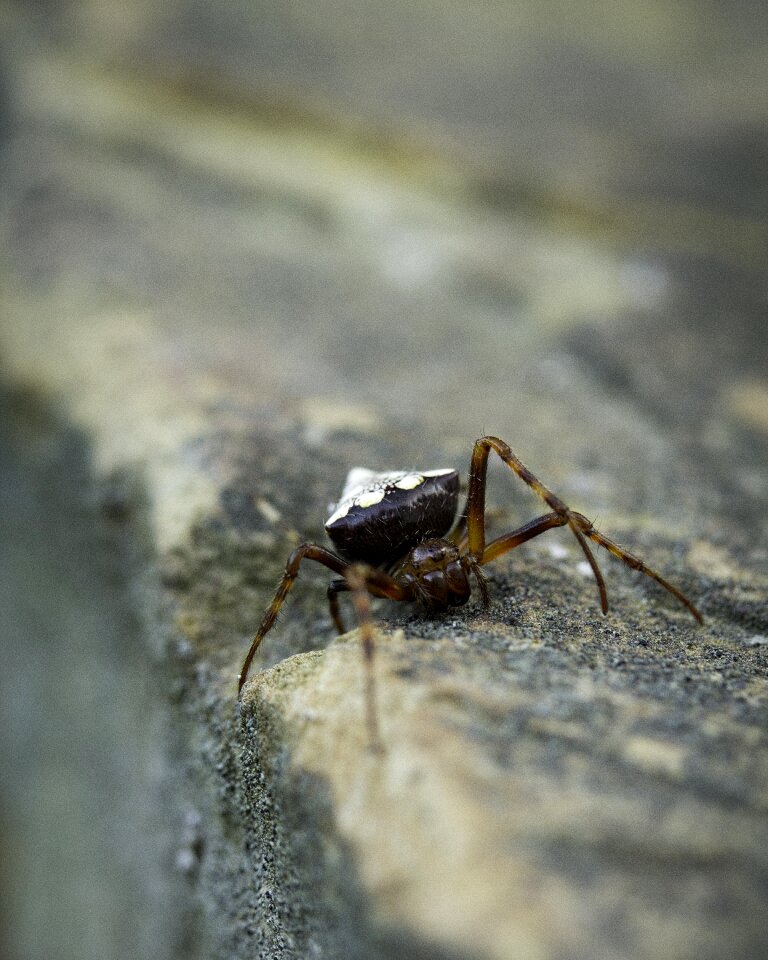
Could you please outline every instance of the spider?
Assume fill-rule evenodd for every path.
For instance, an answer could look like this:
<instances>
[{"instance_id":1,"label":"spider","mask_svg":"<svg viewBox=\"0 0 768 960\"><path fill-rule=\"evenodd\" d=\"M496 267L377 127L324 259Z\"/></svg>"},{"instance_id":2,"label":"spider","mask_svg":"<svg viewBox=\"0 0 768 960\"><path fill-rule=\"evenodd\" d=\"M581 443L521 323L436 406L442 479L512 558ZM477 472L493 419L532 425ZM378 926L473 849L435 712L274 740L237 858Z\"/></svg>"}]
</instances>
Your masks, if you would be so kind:
<instances>
[{"instance_id":1,"label":"spider","mask_svg":"<svg viewBox=\"0 0 768 960\"><path fill-rule=\"evenodd\" d=\"M608 613L607 587L588 541L601 545L631 568L652 578L684 605L700 624L704 620L694 604L677 588L638 558L598 531L585 516L570 509L523 465L506 442L494 436L485 436L475 441L470 464L468 494L464 511L455 520L459 494L459 473L452 469L378 473L358 467L349 472L342 495L324 526L337 552L312 542L301 543L289 556L283 577L258 629L240 671L238 689L239 698L254 656L266 634L271 630L305 559L320 563L338 575L326 589L332 619L339 635L345 632L339 609L338 593L351 592L360 627L367 678L367 719L372 745L379 743L373 674L374 638L368 595L399 601L417 601L431 613L463 605L470 599L473 577L485 606L490 602L483 566L511 550L555 527L570 527L596 579L603 614ZM550 511L514 530L485 542L485 497L488 457L492 451L546 503Z\"/></svg>"}]
</instances>

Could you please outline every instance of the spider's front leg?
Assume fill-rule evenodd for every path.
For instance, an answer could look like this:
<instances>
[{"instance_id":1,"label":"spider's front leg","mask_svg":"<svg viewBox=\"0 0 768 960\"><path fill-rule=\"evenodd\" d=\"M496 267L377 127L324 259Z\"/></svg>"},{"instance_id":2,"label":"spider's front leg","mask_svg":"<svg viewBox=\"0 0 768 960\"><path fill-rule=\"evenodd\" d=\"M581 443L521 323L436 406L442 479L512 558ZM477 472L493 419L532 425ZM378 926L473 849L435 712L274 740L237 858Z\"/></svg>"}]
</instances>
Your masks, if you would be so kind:
<instances>
[{"instance_id":1,"label":"spider's front leg","mask_svg":"<svg viewBox=\"0 0 768 960\"><path fill-rule=\"evenodd\" d=\"M597 530L585 516L570 509L535 477L515 456L506 443L489 435L477 441L473 451L468 498L465 513L469 554L477 564L485 564L548 530L568 525L579 542L597 579L603 612L607 612L607 598L602 575L586 541L586 537L604 548L632 569L642 573L654 580L686 607L699 623L703 623L703 616L684 593L637 557ZM497 538L486 546L485 539L484 511L487 459L491 449L552 508L553 512L531 521L519 529Z\"/></svg>"},{"instance_id":2,"label":"spider's front leg","mask_svg":"<svg viewBox=\"0 0 768 960\"><path fill-rule=\"evenodd\" d=\"M562 521L562 525L568 525L576 538L591 568L598 586L602 612L607 614L608 608L607 591L602 574L575 514L553 493L527 469L503 440L493 436L484 436L476 441L473 450L470 467L468 497L465 511L469 554L477 564L482 563L485 549L485 496L488 458L491 450L495 451L502 461L536 493Z\"/></svg>"},{"instance_id":3,"label":"spider's front leg","mask_svg":"<svg viewBox=\"0 0 768 960\"><path fill-rule=\"evenodd\" d=\"M689 610L698 623L703 624L703 615L681 590L668 581L643 561L598 531L587 518L575 512L573 515L585 534L633 570L640 572L654 580Z\"/></svg>"},{"instance_id":4,"label":"spider's front leg","mask_svg":"<svg viewBox=\"0 0 768 960\"><path fill-rule=\"evenodd\" d=\"M333 620L339 632L343 632L336 593L348 591L352 593L360 627L366 672L366 699L367 721L371 746L380 750L373 670L374 634L370 616L369 594L394 600L414 600L412 588L407 582L398 580L381 570L362 563L350 563L322 546L312 543L304 543L297 547L290 555L282 578L250 647L241 669L238 682L238 698L241 694L251 663L265 636L274 626L280 610L297 578L302 561L308 559L320 563L344 579L332 582L327 591Z\"/></svg>"},{"instance_id":5,"label":"spider's front leg","mask_svg":"<svg viewBox=\"0 0 768 960\"><path fill-rule=\"evenodd\" d=\"M238 682L238 698L240 697L253 658L266 634L271 630L275 623L280 610L298 576L300 566L303 559L310 559L320 563L338 574L343 575L348 567L347 562L322 546L312 543L302 543L290 554L285 571L275 594L265 613L260 626L252 642L241 669Z\"/></svg>"},{"instance_id":6,"label":"spider's front leg","mask_svg":"<svg viewBox=\"0 0 768 960\"><path fill-rule=\"evenodd\" d=\"M365 563L352 563L345 569L343 580L334 581L329 585L328 594L331 616L339 633L344 633L344 628L340 615L337 594L341 592L351 592L359 627L363 651L366 675L366 718L371 748L379 753L382 749L379 730L374 669L375 637L370 612L370 595L397 601L414 600L413 591L409 584Z\"/></svg>"}]
</instances>

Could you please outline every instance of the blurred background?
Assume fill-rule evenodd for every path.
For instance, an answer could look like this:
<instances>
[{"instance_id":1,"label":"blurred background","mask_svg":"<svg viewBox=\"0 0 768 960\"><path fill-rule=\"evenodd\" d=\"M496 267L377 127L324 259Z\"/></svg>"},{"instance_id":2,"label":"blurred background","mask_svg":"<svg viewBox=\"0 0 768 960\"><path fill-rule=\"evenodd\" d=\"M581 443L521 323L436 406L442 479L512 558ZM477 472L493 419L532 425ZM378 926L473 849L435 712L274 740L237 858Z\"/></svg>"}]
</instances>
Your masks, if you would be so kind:
<instances>
[{"instance_id":1,"label":"blurred background","mask_svg":"<svg viewBox=\"0 0 768 960\"><path fill-rule=\"evenodd\" d=\"M765 565L768 392L768 5L758 0L536 0L231 0L38 0L0 3L2 180L0 372L3 388L0 566L3 633L2 896L9 958L186 956L184 886L195 860L185 845L148 870L153 851L194 832L194 813L169 826L162 811L164 737L141 654L131 584L136 554L168 550L222 467L195 441L218 431L263 433L277 453L343 463L352 449L419 466L465 465L475 436L492 431L507 439L549 484L605 517L654 516L671 541L697 535L730 545L745 563ZM114 533L138 470L148 471L152 517L140 549ZM293 507L300 530L320 522L315 501ZM107 480L107 493L88 492L93 475Z\"/></svg>"}]
</instances>

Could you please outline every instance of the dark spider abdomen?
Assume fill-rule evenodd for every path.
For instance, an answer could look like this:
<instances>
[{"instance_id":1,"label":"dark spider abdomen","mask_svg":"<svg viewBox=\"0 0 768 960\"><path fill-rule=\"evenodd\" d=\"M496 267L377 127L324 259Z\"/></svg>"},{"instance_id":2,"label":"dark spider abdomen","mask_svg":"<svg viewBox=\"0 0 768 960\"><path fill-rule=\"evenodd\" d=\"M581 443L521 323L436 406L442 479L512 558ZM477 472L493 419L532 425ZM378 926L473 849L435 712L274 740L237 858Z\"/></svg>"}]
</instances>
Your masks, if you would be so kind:
<instances>
[{"instance_id":1,"label":"dark spider abdomen","mask_svg":"<svg viewBox=\"0 0 768 960\"><path fill-rule=\"evenodd\" d=\"M364 562L376 567L386 567L400 559L415 546L425 540L443 537L452 527L458 505L459 476L456 470L385 474L375 474L360 470L351 473L339 504L326 524L326 531L341 556L350 561Z\"/></svg>"}]
</instances>

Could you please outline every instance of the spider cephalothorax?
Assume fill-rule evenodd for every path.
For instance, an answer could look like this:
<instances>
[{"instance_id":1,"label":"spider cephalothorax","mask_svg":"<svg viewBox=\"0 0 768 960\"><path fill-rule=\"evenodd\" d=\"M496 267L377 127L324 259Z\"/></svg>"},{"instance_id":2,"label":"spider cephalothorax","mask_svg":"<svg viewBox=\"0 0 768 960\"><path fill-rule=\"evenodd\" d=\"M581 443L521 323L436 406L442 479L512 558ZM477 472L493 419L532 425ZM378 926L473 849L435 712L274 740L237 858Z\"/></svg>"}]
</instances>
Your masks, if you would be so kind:
<instances>
[{"instance_id":1,"label":"spider cephalothorax","mask_svg":"<svg viewBox=\"0 0 768 960\"><path fill-rule=\"evenodd\" d=\"M477 582L484 602L488 603L488 593L481 567L527 541L555 527L569 526L596 578L603 614L608 611L607 590L588 540L598 544L628 565L655 580L689 610L699 623L702 615L685 595L639 559L596 530L585 516L570 509L525 467L504 441L489 435L475 441L470 466L468 495L464 510L456 520L459 492L459 473L452 469L376 473L360 467L350 471L339 501L325 525L336 552L314 543L303 543L290 554L282 580L254 638L240 672L238 692L242 690L254 654L276 620L279 611L297 577L303 558L319 562L338 575L330 584L327 592L332 620L340 634L344 631L337 594L351 591L359 619L368 673L368 720L372 744L378 741L372 674L373 632L369 614L368 595L399 601L418 601L431 612L465 604L470 599L472 578ZM512 531L485 543L485 493L488 456L491 450L546 503L551 511Z\"/></svg>"}]
</instances>

